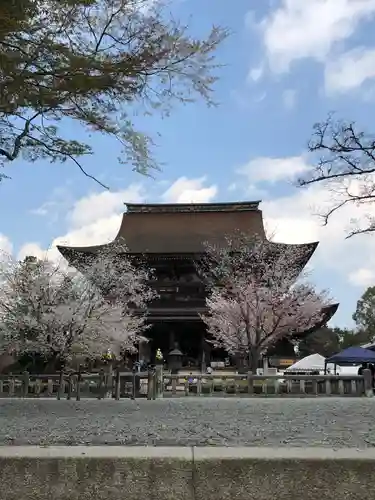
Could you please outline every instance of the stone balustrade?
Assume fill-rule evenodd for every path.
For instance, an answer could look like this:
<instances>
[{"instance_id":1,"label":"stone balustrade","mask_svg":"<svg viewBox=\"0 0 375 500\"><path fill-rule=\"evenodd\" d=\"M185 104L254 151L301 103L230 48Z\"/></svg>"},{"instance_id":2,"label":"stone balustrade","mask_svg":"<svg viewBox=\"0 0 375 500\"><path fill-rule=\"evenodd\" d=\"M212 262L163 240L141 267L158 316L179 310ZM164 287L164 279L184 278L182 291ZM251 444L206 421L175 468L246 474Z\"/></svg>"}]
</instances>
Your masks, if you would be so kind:
<instances>
[{"instance_id":1,"label":"stone balustrade","mask_svg":"<svg viewBox=\"0 0 375 500\"><path fill-rule=\"evenodd\" d=\"M240 397L273 396L281 397L286 396L298 397L325 396L365 396L369 397L373 396L371 372L367 369L362 376L354 375L255 375L251 373L245 374L204 374L172 375L163 371L162 366L148 372L116 372L83 373L30 375L27 371L20 375L0 375L0 397L39 397L74 398L78 400L82 397L95 397L99 399L110 397L117 399L124 397L146 397L151 400L160 397L199 396L236 396Z\"/></svg>"}]
</instances>

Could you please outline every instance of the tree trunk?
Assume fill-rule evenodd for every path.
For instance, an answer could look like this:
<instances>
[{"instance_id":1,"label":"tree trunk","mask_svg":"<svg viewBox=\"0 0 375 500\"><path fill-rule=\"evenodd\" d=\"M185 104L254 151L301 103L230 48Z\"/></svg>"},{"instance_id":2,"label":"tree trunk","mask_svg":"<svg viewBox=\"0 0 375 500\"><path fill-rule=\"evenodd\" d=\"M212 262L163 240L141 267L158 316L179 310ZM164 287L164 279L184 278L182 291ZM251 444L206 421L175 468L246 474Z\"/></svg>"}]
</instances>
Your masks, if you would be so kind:
<instances>
[{"instance_id":1,"label":"tree trunk","mask_svg":"<svg viewBox=\"0 0 375 500\"><path fill-rule=\"evenodd\" d=\"M248 371L253 373L256 374L256 371L258 367L258 363L260 358L259 350L253 348L249 350L248 355Z\"/></svg>"}]
</instances>

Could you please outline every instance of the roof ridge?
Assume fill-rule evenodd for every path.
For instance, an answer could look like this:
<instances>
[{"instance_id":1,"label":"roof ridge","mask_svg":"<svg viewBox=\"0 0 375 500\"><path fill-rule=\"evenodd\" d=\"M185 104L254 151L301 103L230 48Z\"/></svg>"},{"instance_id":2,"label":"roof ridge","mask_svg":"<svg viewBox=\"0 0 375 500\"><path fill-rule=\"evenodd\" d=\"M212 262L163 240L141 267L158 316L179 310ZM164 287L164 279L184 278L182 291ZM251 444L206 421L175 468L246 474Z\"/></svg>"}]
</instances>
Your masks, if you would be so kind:
<instances>
[{"instance_id":1,"label":"roof ridge","mask_svg":"<svg viewBox=\"0 0 375 500\"><path fill-rule=\"evenodd\" d=\"M125 203L128 214L141 213L186 213L199 212L203 213L210 212L228 212L251 211L259 210L259 205L262 201L244 201L242 202L228 202L206 203Z\"/></svg>"}]
</instances>

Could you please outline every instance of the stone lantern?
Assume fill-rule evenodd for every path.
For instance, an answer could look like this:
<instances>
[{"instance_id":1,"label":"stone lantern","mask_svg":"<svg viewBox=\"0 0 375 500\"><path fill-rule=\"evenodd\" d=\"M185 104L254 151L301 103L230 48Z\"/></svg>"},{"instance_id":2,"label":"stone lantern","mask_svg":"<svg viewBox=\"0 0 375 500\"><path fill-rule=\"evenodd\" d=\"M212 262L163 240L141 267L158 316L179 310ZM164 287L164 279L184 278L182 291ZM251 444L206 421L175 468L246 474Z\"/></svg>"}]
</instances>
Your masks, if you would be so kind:
<instances>
[{"instance_id":1,"label":"stone lantern","mask_svg":"<svg viewBox=\"0 0 375 500\"><path fill-rule=\"evenodd\" d=\"M156 351L155 360L157 365L163 365L163 362L164 360L162 352L160 348L159 347Z\"/></svg>"},{"instance_id":2,"label":"stone lantern","mask_svg":"<svg viewBox=\"0 0 375 500\"><path fill-rule=\"evenodd\" d=\"M183 354L179 348L177 343L175 343L174 349L170 351L168 355L168 367L171 371L171 374L177 374L178 372L182 367L182 362Z\"/></svg>"}]
</instances>

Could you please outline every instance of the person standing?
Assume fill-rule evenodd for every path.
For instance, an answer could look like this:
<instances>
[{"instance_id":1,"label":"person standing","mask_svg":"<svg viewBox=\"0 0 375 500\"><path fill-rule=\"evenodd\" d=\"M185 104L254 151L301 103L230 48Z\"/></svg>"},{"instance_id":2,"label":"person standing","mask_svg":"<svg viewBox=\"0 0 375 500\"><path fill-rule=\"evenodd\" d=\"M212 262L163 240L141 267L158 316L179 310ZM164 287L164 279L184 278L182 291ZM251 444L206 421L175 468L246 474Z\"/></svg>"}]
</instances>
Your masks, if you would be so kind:
<instances>
[{"instance_id":1,"label":"person standing","mask_svg":"<svg viewBox=\"0 0 375 500\"><path fill-rule=\"evenodd\" d=\"M368 369L370 369L371 373L372 384L373 390L375 387L375 368L374 363L373 365L372 363L368 365Z\"/></svg>"},{"instance_id":2,"label":"person standing","mask_svg":"<svg viewBox=\"0 0 375 500\"><path fill-rule=\"evenodd\" d=\"M366 368L367 370L367 363L362 363L362 364L358 370L358 376L363 376L363 372Z\"/></svg>"}]
</instances>

